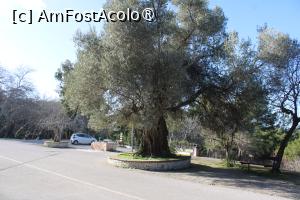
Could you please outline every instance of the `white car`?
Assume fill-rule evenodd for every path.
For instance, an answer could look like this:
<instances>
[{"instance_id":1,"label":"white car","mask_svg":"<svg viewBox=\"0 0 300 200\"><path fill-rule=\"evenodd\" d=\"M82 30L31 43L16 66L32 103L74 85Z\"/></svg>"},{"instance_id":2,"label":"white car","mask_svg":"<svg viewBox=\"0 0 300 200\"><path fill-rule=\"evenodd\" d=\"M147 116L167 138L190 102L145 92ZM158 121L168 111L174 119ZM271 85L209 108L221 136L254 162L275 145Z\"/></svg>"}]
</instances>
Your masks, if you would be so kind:
<instances>
[{"instance_id":1,"label":"white car","mask_svg":"<svg viewBox=\"0 0 300 200\"><path fill-rule=\"evenodd\" d=\"M72 135L70 139L71 144L76 144L74 145L81 144L90 144L97 141L95 138L87 134L83 133L76 133L72 134Z\"/></svg>"}]
</instances>

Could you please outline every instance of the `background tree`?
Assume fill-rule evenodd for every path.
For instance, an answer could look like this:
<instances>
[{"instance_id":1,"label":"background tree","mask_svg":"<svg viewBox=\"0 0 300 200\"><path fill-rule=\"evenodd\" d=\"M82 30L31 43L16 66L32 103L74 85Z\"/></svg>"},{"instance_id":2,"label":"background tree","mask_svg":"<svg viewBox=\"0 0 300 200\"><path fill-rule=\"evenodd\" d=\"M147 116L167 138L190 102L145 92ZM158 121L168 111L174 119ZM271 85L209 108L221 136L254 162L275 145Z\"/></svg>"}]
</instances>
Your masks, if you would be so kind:
<instances>
[{"instance_id":1,"label":"background tree","mask_svg":"<svg viewBox=\"0 0 300 200\"><path fill-rule=\"evenodd\" d=\"M256 57L256 53L252 46L250 41L239 41L237 33L231 33L227 38L225 45L225 56L216 68L215 73L215 80L212 87L201 95L196 102L194 112L200 116L201 125L213 131L218 137L214 139L219 141L225 152L227 163L229 166L233 157L232 150L235 145L235 137L237 132L244 132L254 128L255 124L259 119L267 110L266 92L263 87L260 77L260 69Z\"/></svg>"},{"instance_id":2,"label":"background tree","mask_svg":"<svg viewBox=\"0 0 300 200\"><path fill-rule=\"evenodd\" d=\"M251 154L258 158L263 159L268 159L273 156L277 149L280 144L280 142L284 133L281 129L275 129L271 128L267 129L264 129L257 127L254 133L249 137L250 140L247 149Z\"/></svg>"},{"instance_id":3,"label":"background tree","mask_svg":"<svg viewBox=\"0 0 300 200\"><path fill-rule=\"evenodd\" d=\"M25 137L30 134L30 130L35 130L35 124L38 119L37 114L38 108L37 110L38 105L36 100L35 91L27 76L31 73L31 70L23 67L19 67L14 73L4 72L2 75L2 80L4 80L2 86L2 92L0 106L0 134L3 137Z\"/></svg>"},{"instance_id":4,"label":"background tree","mask_svg":"<svg viewBox=\"0 0 300 200\"><path fill-rule=\"evenodd\" d=\"M56 73L55 74L55 78L59 83L58 87L58 91L61 101L61 102L66 110L66 111L69 115L70 116L74 116L77 114L77 110L71 110L66 101L64 97L65 91L66 90L64 86L65 82L66 79L70 72L74 69L74 64L69 60L67 60L62 63L60 68L58 68Z\"/></svg>"},{"instance_id":5,"label":"background tree","mask_svg":"<svg viewBox=\"0 0 300 200\"><path fill-rule=\"evenodd\" d=\"M12 72L1 69L0 80L0 137L19 138L31 139L32 138L48 138L52 136L57 129L54 130L54 125L58 126L60 120L60 128L63 121L64 123L64 128L69 122L60 103L55 101L51 101L44 99L40 99L36 94L35 89L30 81L29 76L33 71L24 67L20 67ZM72 120L71 125L76 124L81 120ZM60 139L60 135L57 138Z\"/></svg>"},{"instance_id":6,"label":"background tree","mask_svg":"<svg viewBox=\"0 0 300 200\"><path fill-rule=\"evenodd\" d=\"M67 128L71 128L72 122L70 118L67 115L59 102L51 101L53 102L44 102L42 106L43 108L41 115L44 117L39 121L39 125L42 129L51 131L53 133L52 138L55 142L60 142L62 138L62 136L64 132Z\"/></svg>"},{"instance_id":7,"label":"background tree","mask_svg":"<svg viewBox=\"0 0 300 200\"><path fill-rule=\"evenodd\" d=\"M124 22L109 23L105 24L103 32L99 35L93 30L86 34L78 33L75 39L78 49L78 60L66 82L66 99L73 110L77 105L83 114L89 116L94 125L104 124L115 122L129 124L130 121L137 129L142 130L142 136L141 147L138 153L144 156L170 156L170 152L167 139L168 135L168 130L165 119L168 112L177 110L193 102L202 91L209 79L209 72L213 63L220 57L224 36L225 18L221 8L209 9L206 1L202 0L169 1L158 0L154 1L108 1L104 7L109 10L125 10L129 7L140 11L144 8L149 7L155 10L155 18L153 22L142 21L138 23ZM167 7L172 4L179 9L172 10Z\"/></svg>"},{"instance_id":8,"label":"background tree","mask_svg":"<svg viewBox=\"0 0 300 200\"><path fill-rule=\"evenodd\" d=\"M265 73L266 87L268 87L270 103L273 107L275 111L277 111L283 120L281 124L286 131L285 135L280 144L273 167L273 171L279 171L282 159L285 149L293 135L300 121L299 111L300 95L300 45L298 41L292 39L286 34L282 34L266 27L264 27L259 30L259 37L260 41L259 46L259 55L262 62L265 66Z\"/></svg>"},{"instance_id":9,"label":"background tree","mask_svg":"<svg viewBox=\"0 0 300 200\"><path fill-rule=\"evenodd\" d=\"M197 117L198 116L190 116L189 112L183 112L179 117L177 112L175 116L169 116L167 122L170 134L169 135L169 142L173 149L187 149L185 148L191 149L194 145L198 145L199 147L203 148L204 139L202 133L202 128Z\"/></svg>"}]
</instances>

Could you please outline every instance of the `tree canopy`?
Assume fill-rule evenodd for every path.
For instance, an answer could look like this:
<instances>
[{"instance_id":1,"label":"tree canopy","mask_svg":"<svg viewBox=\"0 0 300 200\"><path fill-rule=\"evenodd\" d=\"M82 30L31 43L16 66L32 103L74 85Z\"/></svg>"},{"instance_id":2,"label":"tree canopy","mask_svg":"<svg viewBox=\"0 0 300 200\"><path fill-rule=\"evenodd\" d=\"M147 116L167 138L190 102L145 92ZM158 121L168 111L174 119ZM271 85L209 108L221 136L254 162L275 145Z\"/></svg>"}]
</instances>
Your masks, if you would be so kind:
<instances>
[{"instance_id":1,"label":"tree canopy","mask_svg":"<svg viewBox=\"0 0 300 200\"><path fill-rule=\"evenodd\" d=\"M141 10L149 6L155 10L156 16L153 22L142 22L136 23L124 22L106 23L103 31L100 35L93 30L87 33L77 33L75 40L78 47L78 60L66 83L66 99L73 108L79 106L81 112L89 116L93 125L98 126L101 121L111 123L112 118L126 123L131 122L137 129L141 129L143 133L143 140L140 153L144 155L153 155L166 156L170 155L167 140L168 130L166 126L165 119L167 113L176 110L193 102L200 93L211 84L211 74L214 70L212 65L221 58L224 40L226 20L221 8L209 9L206 1L199 0L195 1L154 1L150 2L138 1L108 1L104 8L114 10L124 10L129 7ZM167 8L171 4L179 9L175 10Z\"/></svg>"},{"instance_id":2,"label":"tree canopy","mask_svg":"<svg viewBox=\"0 0 300 200\"><path fill-rule=\"evenodd\" d=\"M274 110L278 112L282 119L281 125L286 131L285 137L282 140L276 156L276 161L273 167L273 171L279 171L285 149L296 130L300 122L299 110L300 100L300 45L298 41L289 37L289 35L281 33L266 27L264 27L259 30L259 44L258 51L260 60L265 67L264 73L266 77L266 88L269 94L269 101Z\"/></svg>"}]
</instances>

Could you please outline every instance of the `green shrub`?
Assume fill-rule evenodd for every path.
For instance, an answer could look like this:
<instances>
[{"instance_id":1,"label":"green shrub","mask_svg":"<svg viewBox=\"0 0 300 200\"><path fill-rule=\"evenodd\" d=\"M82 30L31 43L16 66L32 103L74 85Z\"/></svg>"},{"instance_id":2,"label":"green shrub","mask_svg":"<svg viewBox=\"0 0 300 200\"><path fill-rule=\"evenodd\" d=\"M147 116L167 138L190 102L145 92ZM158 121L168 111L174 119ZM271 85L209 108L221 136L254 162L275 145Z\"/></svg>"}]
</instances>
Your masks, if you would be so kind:
<instances>
[{"instance_id":1,"label":"green shrub","mask_svg":"<svg viewBox=\"0 0 300 200\"><path fill-rule=\"evenodd\" d=\"M279 129L271 130L265 130L257 129L253 135L252 136L250 148L250 152L256 156L257 157L263 158L264 157L268 157L272 155L276 150L280 144L280 142L282 139L284 135L284 133L283 131Z\"/></svg>"},{"instance_id":2,"label":"green shrub","mask_svg":"<svg viewBox=\"0 0 300 200\"><path fill-rule=\"evenodd\" d=\"M289 143L285 151L285 158L289 160L293 160L297 158L298 157L300 157L300 138L299 138Z\"/></svg>"}]
</instances>

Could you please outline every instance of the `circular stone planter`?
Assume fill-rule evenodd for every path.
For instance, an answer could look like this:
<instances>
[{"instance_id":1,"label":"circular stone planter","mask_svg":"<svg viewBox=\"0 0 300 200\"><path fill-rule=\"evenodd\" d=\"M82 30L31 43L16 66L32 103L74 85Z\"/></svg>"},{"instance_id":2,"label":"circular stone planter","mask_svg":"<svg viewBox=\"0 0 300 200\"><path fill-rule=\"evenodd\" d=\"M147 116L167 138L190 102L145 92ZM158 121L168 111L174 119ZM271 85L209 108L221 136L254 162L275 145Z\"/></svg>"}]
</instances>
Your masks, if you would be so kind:
<instances>
[{"instance_id":1,"label":"circular stone planter","mask_svg":"<svg viewBox=\"0 0 300 200\"><path fill-rule=\"evenodd\" d=\"M69 146L69 142L67 141L56 142L52 141L45 141L43 145L47 147L54 148L68 148Z\"/></svg>"},{"instance_id":2,"label":"circular stone planter","mask_svg":"<svg viewBox=\"0 0 300 200\"><path fill-rule=\"evenodd\" d=\"M129 160L121 158L111 157L108 158L108 163L109 163L115 166L125 168L130 168L146 170L153 171L167 171L183 169L189 168L191 163L191 157L185 156L187 157L177 159L163 160Z\"/></svg>"}]
</instances>

